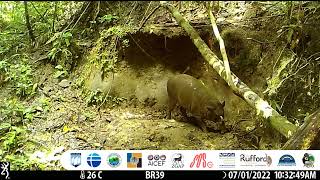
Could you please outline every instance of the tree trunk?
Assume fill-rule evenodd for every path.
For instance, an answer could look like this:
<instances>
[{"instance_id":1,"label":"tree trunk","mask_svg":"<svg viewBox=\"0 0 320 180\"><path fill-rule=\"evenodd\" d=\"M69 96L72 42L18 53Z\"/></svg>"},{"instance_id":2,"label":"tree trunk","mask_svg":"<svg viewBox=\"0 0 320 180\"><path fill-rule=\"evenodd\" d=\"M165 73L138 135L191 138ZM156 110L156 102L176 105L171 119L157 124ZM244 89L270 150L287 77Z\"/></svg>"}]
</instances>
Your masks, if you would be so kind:
<instances>
[{"instance_id":1,"label":"tree trunk","mask_svg":"<svg viewBox=\"0 0 320 180\"><path fill-rule=\"evenodd\" d=\"M286 118L282 116L275 110L265 101L261 98L255 93L244 83L233 73L231 72L232 77L234 85L231 87L234 93L241 97L251 106L257 110L257 114L259 114L266 118L273 128L275 129L288 139L294 134L297 129L297 127L286 119ZM194 29L182 16L176 9L176 8L166 2L164 5L172 14L178 23L187 33L204 58L219 74L224 80L228 83L226 76L226 72L222 62L218 58L209 48Z\"/></svg>"},{"instance_id":2,"label":"tree trunk","mask_svg":"<svg viewBox=\"0 0 320 180\"><path fill-rule=\"evenodd\" d=\"M35 41L35 37L34 37L32 28L30 22L29 14L28 9L27 1L24 1L25 16L26 20L26 25L29 33L30 41L31 39L31 43L32 45Z\"/></svg>"}]
</instances>

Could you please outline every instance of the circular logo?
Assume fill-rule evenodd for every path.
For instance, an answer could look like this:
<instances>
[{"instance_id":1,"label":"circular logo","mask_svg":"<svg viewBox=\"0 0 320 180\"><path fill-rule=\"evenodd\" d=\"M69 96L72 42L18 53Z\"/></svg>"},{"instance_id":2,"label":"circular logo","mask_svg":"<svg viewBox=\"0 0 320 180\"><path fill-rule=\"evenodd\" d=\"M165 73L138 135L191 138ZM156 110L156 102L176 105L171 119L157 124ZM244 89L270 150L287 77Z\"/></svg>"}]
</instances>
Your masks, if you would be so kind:
<instances>
[{"instance_id":1,"label":"circular logo","mask_svg":"<svg viewBox=\"0 0 320 180\"><path fill-rule=\"evenodd\" d=\"M87 158L87 162L90 167L98 167L101 163L101 156L99 154L95 153L91 153Z\"/></svg>"},{"instance_id":2,"label":"circular logo","mask_svg":"<svg viewBox=\"0 0 320 180\"><path fill-rule=\"evenodd\" d=\"M109 165L109 166L114 168L119 166L121 163L121 156L119 154L115 153L111 153L107 158L107 162Z\"/></svg>"},{"instance_id":3,"label":"circular logo","mask_svg":"<svg viewBox=\"0 0 320 180\"><path fill-rule=\"evenodd\" d=\"M309 153L305 153L302 160L305 166L308 167L314 167L314 163L315 159L313 155Z\"/></svg>"},{"instance_id":4,"label":"circular logo","mask_svg":"<svg viewBox=\"0 0 320 180\"><path fill-rule=\"evenodd\" d=\"M209 161L207 164L208 168L212 168L213 166L213 162Z\"/></svg>"},{"instance_id":5,"label":"circular logo","mask_svg":"<svg viewBox=\"0 0 320 180\"><path fill-rule=\"evenodd\" d=\"M148 160L153 160L153 155L148 155Z\"/></svg>"},{"instance_id":6,"label":"circular logo","mask_svg":"<svg viewBox=\"0 0 320 180\"><path fill-rule=\"evenodd\" d=\"M159 155L155 155L154 158L154 160L159 160L160 158L160 156Z\"/></svg>"},{"instance_id":7,"label":"circular logo","mask_svg":"<svg viewBox=\"0 0 320 180\"><path fill-rule=\"evenodd\" d=\"M166 156L165 155L161 155L160 158L162 160L166 160Z\"/></svg>"},{"instance_id":8,"label":"circular logo","mask_svg":"<svg viewBox=\"0 0 320 180\"><path fill-rule=\"evenodd\" d=\"M296 165L295 160L296 159L292 158L294 157L288 154L286 154L282 156L281 157L279 160L279 161L278 165L281 166L294 166Z\"/></svg>"}]
</instances>

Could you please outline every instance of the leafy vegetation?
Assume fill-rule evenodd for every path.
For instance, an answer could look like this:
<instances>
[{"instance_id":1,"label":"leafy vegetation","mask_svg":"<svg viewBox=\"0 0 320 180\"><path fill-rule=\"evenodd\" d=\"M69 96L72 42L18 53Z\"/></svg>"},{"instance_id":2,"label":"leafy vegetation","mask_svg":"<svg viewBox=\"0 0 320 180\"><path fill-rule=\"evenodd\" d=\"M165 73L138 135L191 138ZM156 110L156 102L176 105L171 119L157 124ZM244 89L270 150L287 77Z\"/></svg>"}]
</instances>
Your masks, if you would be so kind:
<instances>
[{"instance_id":1,"label":"leafy vegetation","mask_svg":"<svg viewBox=\"0 0 320 180\"><path fill-rule=\"evenodd\" d=\"M64 69L61 65L58 65L54 68L57 69L56 73L54 74L54 78L58 78L61 79L62 78L66 78L68 75L68 71Z\"/></svg>"},{"instance_id":2,"label":"leafy vegetation","mask_svg":"<svg viewBox=\"0 0 320 180\"><path fill-rule=\"evenodd\" d=\"M3 78L3 82L7 82L10 83L11 87L19 97L22 97L31 96L35 94L37 89L37 83L33 83L33 80L32 67L28 62L28 57L24 54L15 54L8 59L0 61L0 74L5 77ZM7 62L9 62L16 62L13 64Z\"/></svg>"},{"instance_id":3,"label":"leafy vegetation","mask_svg":"<svg viewBox=\"0 0 320 180\"><path fill-rule=\"evenodd\" d=\"M101 105L108 104L108 103L112 105L111 106L115 107L113 106L119 105L127 99L122 97L117 97L111 96L102 92L102 91L98 89L99 90L93 91L92 90L86 98L86 101L87 105L93 105L93 104L101 106Z\"/></svg>"},{"instance_id":4,"label":"leafy vegetation","mask_svg":"<svg viewBox=\"0 0 320 180\"><path fill-rule=\"evenodd\" d=\"M104 73L111 72L115 72L115 66L118 61L119 50L118 50L117 46L120 46L122 48L128 47L129 41L126 37L127 33L129 33L130 29L124 26L113 26L106 30L104 30L100 33L100 37L97 42L96 46L91 53L91 57L90 58L92 62L94 62L98 63L101 67L101 68Z\"/></svg>"},{"instance_id":5,"label":"leafy vegetation","mask_svg":"<svg viewBox=\"0 0 320 180\"><path fill-rule=\"evenodd\" d=\"M72 34L69 32L59 32L55 34L46 44L52 43L53 48L50 50L48 56L53 63L54 61L54 65L57 61L57 59L62 60L61 64L65 64L65 61L73 56L70 50L68 49L70 45L70 43L72 39Z\"/></svg>"}]
</instances>

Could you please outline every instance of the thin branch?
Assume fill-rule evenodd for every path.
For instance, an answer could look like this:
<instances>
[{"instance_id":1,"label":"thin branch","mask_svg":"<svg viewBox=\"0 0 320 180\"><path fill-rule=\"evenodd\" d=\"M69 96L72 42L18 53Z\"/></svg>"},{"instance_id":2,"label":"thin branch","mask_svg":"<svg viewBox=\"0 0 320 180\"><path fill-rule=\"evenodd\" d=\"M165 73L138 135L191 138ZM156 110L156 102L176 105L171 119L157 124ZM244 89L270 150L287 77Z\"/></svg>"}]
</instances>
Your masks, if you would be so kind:
<instances>
[{"instance_id":1,"label":"thin branch","mask_svg":"<svg viewBox=\"0 0 320 180\"><path fill-rule=\"evenodd\" d=\"M44 18L42 14L41 16L41 14L38 10L34 5L33 2L30 2L33 7L40 16L41 19L47 23L48 23L47 19Z\"/></svg>"},{"instance_id":2,"label":"thin branch","mask_svg":"<svg viewBox=\"0 0 320 180\"><path fill-rule=\"evenodd\" d=\"M144 50L135 40L130 33L129 35L135 43L141 50L143 53L144 53L154 61L156 61L156 59Z\"/></svg>"},{"instance_id":3,"label":"thin branch","mask_svg":"<svg viewBox=\"0 0 320 180\"><path fill-rule=\"evenodd\" d=\"M93 19L94 22L97 17L100 11L100 1L98 1L97 10L97 11Z\"/></svg>"},{"instance_id":4,"label":"thin branch","mask_svg":"<svg viewBox=\"0 0 320 180\"><path fill-rule=\"evenodd\" d=\"M42 16L44 17L47 13L49 9L46 9Z\"/></svg>"},{"instance_id":5,"label":"thin branch","mask_svg":"<svg viewBox=\"0 0 320 180\"><path fill-rule=\"evenodd\" d=\"M91 3L90 1L87 6L78 19L71 29L75 29L74 28L82 17L83 15L84 14Z\"/></svg>"},{"instance_id":6,"label":"thin branch","mask_svg":"<svg viewBox=\"0 0 320 180\"><path fill-rule=\"evenodd\" d=\"M114 71L112 71L112 81L107 93L102 103L99 105L98 109L99 111L101 107L105 102L109 95L110 91L111 91L114 80ZM116 48L118 43L118 38L119 40L118 35L115 40L115 44L113 48ZM114 64L114 59L112 59L112 63Z\"/></svg>"},{"instance_id":7,"label":"thin branch","mask_svg":"<svg viewBox=\"0 0 320 180\"><path fill-rule=\"evenodd\" d=\"M141 22L143 22L146 17L145 17L150 7L152 2L149 2L147 9L146 9L142 19ZM141 25L143 23L140 23L140 27Z\"/></svg>"},{"instance_id":8,"label":"thin branch","mask_svg":"<svg viewBox=\"0 0 320 180\"><path fill-rule=\"evenodd\" d=\"M273 67L272 75L273 74L274 74L276 64L277 64L280 59L281 55L282 57L283 52L285 49L286 45L285 45L279 55Z\"/></svg>"},{"instance_id":9,"label":"thin branch","mask_svg":"<svg viewBox=\"0 0 320 180\"><path fill-rule=\"evenodd\" d=\"M55 21L57 17L57 2L54 2L54 13L52 25L52 31L54 34L55 30Z\"/></svg>"},{"instance_id":10,"label":"thin branch","mask_svg":"<svg viewBox=\"0 0 320 180\"><path fill-rule=\"evenodd\" d=\"M231 72L230 68L226 51L223 39L221 37L216 23L216 19L213 14L212 11L213 6L213 2L212 2L208 5L207 9L209 17L211 21L212 26L214 34L218 41L220 46L220 49L223 60L226 73L226 76L227 82L233 89L235 88L235 84L234 84L232 79Z\"/></svg>"},{"instance_id":11,"label":"thin branch","mask_svg":"<svg viewBox=\"0 0 320 180\"><path fill-rule=\"evenodd\" d=\"M144 25L146 22L151 16L151 15L155 13L155 11L161 7L161 5L160 5L155 8L154 9L145 19L144 21L139 28L138 31L140 31L140 30Z\"/></svg>"},{"instance_id":12,"label":"thin branch","mask_svg":"<svg viewBox=\"0 0 320 180\"><path fill-rule=\"evenodd\" d=\"M127 16L128 16L128 21L127 19L126 24L129 23L131 15L133 11L137 6L138 4L136 0L134 3L135 4Z\"/></svg>"},{"instance_id":13,"label":"thin branch","mask_svg":"<svg viewBox=\"0 0 320 180\"><path fill-rule=\"evenodd\" d=\"M260 44L265 44L274 43L277 41L266 42L262 41L252 38L246 38L247 40L251 40Z\"/></svg>"},{"instance_id":14,"label":"thin branch","mask_svg":"<svg viewBox=\"0 0 320 180\"><path fill-rule=\"evenodd\" d=\"M68 27L65 27L62 31L62 32L66 31L69 27L74 21L75 17L73 17L72 21L66 26ZM77 23L80 19L91 3L90 1L87 6L83 12L82 12L81 16L80 16L75 24L77 24ZM84 3L82 7L80 8L82 9L85 3ZM74 27L73 25L73 27L72 30Z\"/></svg>"}]
</instances>

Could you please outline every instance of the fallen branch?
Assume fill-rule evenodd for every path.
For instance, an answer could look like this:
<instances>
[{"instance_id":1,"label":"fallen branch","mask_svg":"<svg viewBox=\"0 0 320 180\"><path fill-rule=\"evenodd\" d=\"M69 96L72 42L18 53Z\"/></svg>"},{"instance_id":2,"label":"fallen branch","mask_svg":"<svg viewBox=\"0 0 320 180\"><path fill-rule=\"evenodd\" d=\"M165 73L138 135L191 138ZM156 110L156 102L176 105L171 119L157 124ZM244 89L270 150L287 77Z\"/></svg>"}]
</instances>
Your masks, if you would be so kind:
<instances>
[{"instance_id":1,"label":"fallen branch","mask_svg":"<svg viewBox=\"0 0 320 180\"><path fill-rule=\"evenodd\" d=\"M223 59L224 65L226 72L226 82L227 82L229 86L233 87L232 89L236 88L233 86L235 86L232 80L231 72L230 68L226 51L223 39L221 38L216 22L216 20L212 12L213 5L213 1L212 1L206 6L208 6L207 9L208 13L212 26L214 34L218 41L220 46L220 51Z\"/></svg>"},{"instance_id":2,"label":"fallen branch","mask_svg":"<svg viewBox=\"0 0 320 180\"><path fill-rule=\"evenodd\" d=\"M233 92L241 97L252 107L256 109L258 115L262 115L263 117L267 119L271 126L284 136L287 138L289 138L294 134L297 129L297 127L286 119L286 118L282 116L275 110L265 101L261 98L254 92L233 73L231 71L231 75L233 80L234 86L231 86ZM199 35L189 23L182 16L177 10L176 8L171 5L167 3L162 3L162 5L168 9L181 27L185 30L206 61L216 70L223 79L227 81L226 75L226 71L223 64L213 52L209 48Z\"/></svg>"}]
</instances>

